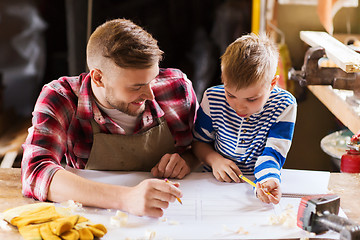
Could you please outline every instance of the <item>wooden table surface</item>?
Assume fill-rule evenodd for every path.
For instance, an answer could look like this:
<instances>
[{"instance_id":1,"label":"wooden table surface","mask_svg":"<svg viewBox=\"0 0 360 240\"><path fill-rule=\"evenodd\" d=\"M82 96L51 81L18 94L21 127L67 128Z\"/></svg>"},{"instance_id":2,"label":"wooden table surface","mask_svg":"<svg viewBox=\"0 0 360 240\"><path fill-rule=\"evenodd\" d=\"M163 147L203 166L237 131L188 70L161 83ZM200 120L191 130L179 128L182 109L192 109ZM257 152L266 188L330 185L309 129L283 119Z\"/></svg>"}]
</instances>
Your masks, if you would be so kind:
<instances>
[{"instance_id":1,"label":"wooden table surface","mask_svg":"<svg viewBox=\"0 0 360 240\"><path fill-rule=\"evenodd\" d=\"M331 173L329 185L329 190L340 196L341 202L341 207L348 217L350 219L360 224L360 174L335 173ZM36 202L35 200L23 197L21 191L21 172L19 168L14 168L6 169L0 168L0 212L2 212L9 208ZM14 230L6 232L0 229L0 239L22 239L14 227Z\"/></svg>"}]
</instances>

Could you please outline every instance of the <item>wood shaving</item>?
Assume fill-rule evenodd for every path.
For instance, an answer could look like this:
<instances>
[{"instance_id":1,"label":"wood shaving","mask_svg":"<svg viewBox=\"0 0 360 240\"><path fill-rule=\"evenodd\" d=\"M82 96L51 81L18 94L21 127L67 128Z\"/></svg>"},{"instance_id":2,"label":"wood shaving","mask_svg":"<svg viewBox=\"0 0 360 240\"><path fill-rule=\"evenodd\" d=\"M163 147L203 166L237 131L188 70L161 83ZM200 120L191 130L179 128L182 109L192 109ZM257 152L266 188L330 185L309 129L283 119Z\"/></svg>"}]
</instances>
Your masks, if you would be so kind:
<instances>
[{"instance_id":1,"label":"wood shaving","mask_svg":"<svg viewBox=\"0 0 360 240\"><path fill-rule=\"evenodd\" d=\"M8 223L4 220L1 218L1 215L0 218L0 230L5 231L10 231L12 230Z\"/></svg>"},{"instance_id":2,"label":"wood shaving","mask_svg":"<svg viewBox=\"0 0 360 240\"><path fill-rule=\"evenodd\" d=\"M74 212L84 211L82 204L78 202L76 202L73 200L68 200L68 201L60 203L61 206L70 210Z\"/></svg>"},{"instance_id":3,"label":"wood shaving","mask_svg":"<svg viewBox=\"0 0 360 240\"><path fill-rule=\"evenodd\" d=\"M250 233L243 228L244 227L240 227L236 230L233 230L229 228L225 225L223 225L223 229L226 231L241 235L246 235Z\"/></svg>"},{"instance_id":4,"label":"wood shaving","mask_svg":"<svg viewBox=\"0 0 360 240\"><path fill-rule=\"evenodd\" d=\"M170 223L168 224L173 225L179 225L179 222L177 221L172 221L174 220L168 222Z\"/></svg>"},{"instance_id":5,"label":"wood shaving","mask_svg":"<svg viewBox=\"0 0 360 240\"><path fill-rule=\"evenodd\" d=\"M126 226L128 221L128 214L124 212L117 210L115 216L112 216L110 219L110 223L112 226L121 227Z\"/></svg>"},{"instance_id":6,"label":"wood shaving","mask_svg":"<svg viewBox=\"0 0 360 240\"><path fill-rule=\"evenodd\" d=\"M177 221L171 220L170 221L165 217L162 218L158 220L161 222L166 222L170 225L178 225L181 224Z\"/></svg>"},{"instance_id":7,"label":"wood shaving","mask_svg":"<svg viewBox=\"0 0 360 240\"><path fill-rule=\"evenodd\" d=\"M295 212L293 210L293 206L289 204L282 212L280 215L271 215L269 218L269 224L272 225L282 225L290 228L292 227L296 227L297 225L297 216Z\"/></svg>"},{"instance_id":8,"label":"wood shaving","mask_svg":"<svg viewBox=\"0 0 360 240\"><path fill-rule=\"evenodd\" d=\"M156 233L155 231L147 230L145 233L145 239L151 240L155 239Z\"/></svg>"}]
</instances>

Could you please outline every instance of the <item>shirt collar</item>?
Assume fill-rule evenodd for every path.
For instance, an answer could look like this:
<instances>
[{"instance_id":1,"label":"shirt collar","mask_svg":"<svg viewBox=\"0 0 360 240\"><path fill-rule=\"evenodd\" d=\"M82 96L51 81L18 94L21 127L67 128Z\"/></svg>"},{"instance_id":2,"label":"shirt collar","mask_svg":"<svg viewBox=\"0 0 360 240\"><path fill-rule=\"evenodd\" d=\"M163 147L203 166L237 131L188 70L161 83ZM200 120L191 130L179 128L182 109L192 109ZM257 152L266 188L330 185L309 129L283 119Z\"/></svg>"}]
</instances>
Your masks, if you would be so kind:
<instances>
[{"instance_id":1,"label":"shirt collar","mask_svg":"<svg viewBox=\"0 0 360 240\"><path fill-rule=\"evenodd\" d=\"M78 95L78 106L76 115L78 119L90 120L90 119L94 118L98 123L103 124L107 122L101 113L101 112L97 106L93 98L93 95L91 87L91 79L90 74L85 74L87 75L80 75L80 77L79 81L81 85Z\"/></svg>"},{"instance_id":2,"label":"shirt collar","mask_svg":"<svg viewBox=\"0 0 360 240\"><path fill-rule=\"evenodd\" d=\"M89 120L93 118L100 124L104 124L110 122L110 120L104 117L94 101L91 86L91 79L90 74L79 75L79 81L81 85L78 94L78 106L76 115L78 119ZM165 115L159 104L158 104L155 99L151 101L146 101L146 105L145 110L139 123L136 129L140 129L148 127L152 125L154 121L154 118L159 118Z\"/></svg>"},{"instance_id":3,"label":"shirt collar","mask_svg":"<svg viewBox=\"0 0 360 240\"><path fill-rule=\"evenodd\" d=\"M135 131L139 131L139 130L153 126L154 118L159 118L163 116L164 116L164 112L156 101L154 100L151 101L147 100L146 102L146 106L139 124L135 127Z\"/></svg>"}]
</instances>

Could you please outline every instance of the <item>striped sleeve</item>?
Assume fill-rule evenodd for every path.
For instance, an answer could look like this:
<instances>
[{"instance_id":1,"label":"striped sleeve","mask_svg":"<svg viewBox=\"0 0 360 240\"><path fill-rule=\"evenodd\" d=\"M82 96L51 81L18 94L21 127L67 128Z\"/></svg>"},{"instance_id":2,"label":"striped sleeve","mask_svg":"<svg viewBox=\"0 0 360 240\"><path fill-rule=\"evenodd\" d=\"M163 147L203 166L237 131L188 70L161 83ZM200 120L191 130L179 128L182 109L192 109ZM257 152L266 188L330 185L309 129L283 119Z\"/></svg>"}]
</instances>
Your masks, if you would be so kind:
<instances>
[{"instance_id":1,"label":"striped sleeve","mask_svg":"<svg viewBox=\"0 0 360 240\"><path fill-rule=\"evenodd\" d=\"M263 152L256 162L254 172L256 178L258 182L263 182L271 178L277 178L280 182L280 170L284 164L286 159L287 154L290 149L291 144L294 130L295 122L296 118L297 108L296 102L295 102L287 107L278 118L276 122L272 126L269 131L264 151Z\"/></svg>"},{"instance_id":2,"label":"striped sleeve","mask_svg":"<svg viewBox=\"0 0 360 240\"><path fill-rule=\"evenodd\" d=\"M215 133L210 113L209 100L207 94L207 92L205 92L200 106L197 112L197 116L195 124L193 131L194 139L198 141L209 142L207 143L213 142L215 137Z\"/></svg>"}]
</instances>

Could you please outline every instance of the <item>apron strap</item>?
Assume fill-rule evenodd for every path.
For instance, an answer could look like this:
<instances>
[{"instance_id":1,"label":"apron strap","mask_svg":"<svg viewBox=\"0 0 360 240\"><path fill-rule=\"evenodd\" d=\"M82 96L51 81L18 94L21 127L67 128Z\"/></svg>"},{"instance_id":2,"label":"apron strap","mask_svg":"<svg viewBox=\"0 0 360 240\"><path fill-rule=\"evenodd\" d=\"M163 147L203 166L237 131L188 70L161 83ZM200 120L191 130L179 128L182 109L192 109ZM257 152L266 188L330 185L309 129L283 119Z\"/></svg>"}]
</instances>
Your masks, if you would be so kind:
<instances>
[{"instance_id":1,"label":"apron strap","mask_svg":"<svg viewBox=\"0 0 360 240\"><path fill-rule=\"evenodd\" d=\"M96 119L92 119L90 120L93 132L93 134L101 133L100 132L100 128L96 121L94 120Z\"/></svg>"},{"instance_id":2,"label":"apron strap","mask_svg":"<svg viewBox=\"0 0 360 240\"><path fill-rule=\"evenodd\" d=\"M98 123L94 120L96 119L91 119L90 121L92 128L93 134L101 133L100 127ZM155 119L157 123L157 125L159 125L163 122L161 121L164 121L164 117L159 117L161 118L155 118Z\"/></svg>"}]
</instances>

